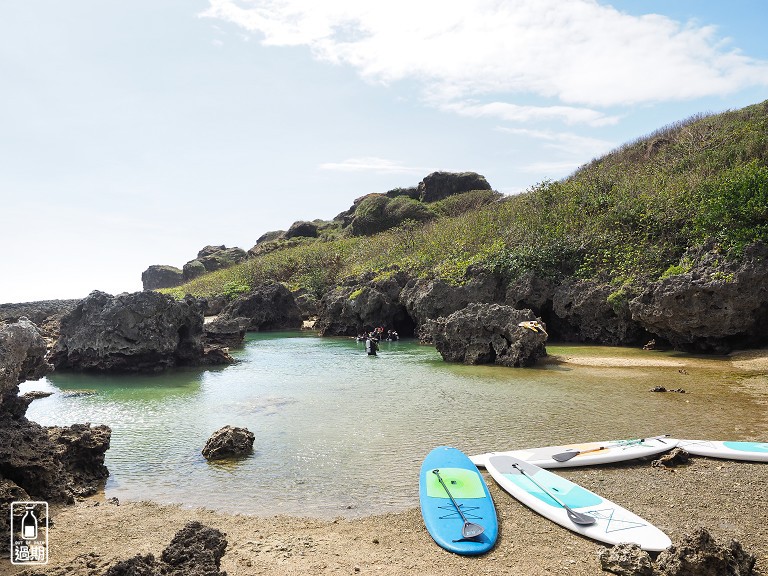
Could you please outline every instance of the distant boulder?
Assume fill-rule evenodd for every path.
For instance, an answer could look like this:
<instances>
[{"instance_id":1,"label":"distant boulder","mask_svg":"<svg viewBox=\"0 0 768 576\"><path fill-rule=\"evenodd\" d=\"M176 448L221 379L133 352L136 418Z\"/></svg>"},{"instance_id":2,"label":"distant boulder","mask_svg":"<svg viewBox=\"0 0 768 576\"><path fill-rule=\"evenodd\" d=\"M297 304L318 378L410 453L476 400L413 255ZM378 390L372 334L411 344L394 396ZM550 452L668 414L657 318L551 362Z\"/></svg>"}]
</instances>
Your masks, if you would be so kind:
<instances>
[{"instance_id":1,"label":"distant boulder","mask_svg":"<svg viewBox=\"0 0 768 576\"><path fill-rule=\"evenodd\" d=\"M167 265L151 265L143 272L141 277L144 290L153 290L178 286L184 283L184 274L182 270L173 266Z\"/></svg>"},{"instance_id":2,"label":"distant boulder","mask_svg":"<svg viewBox=\"0 0 768 576\"><path fill-rule=\"evenodd\" d=\"M536 318L530 310L519 310L506 306L495 304L480 304L474 303L448 316L427 322L424 329L431 332L433 342L445 361L462 362L466 364L494 364L512 367L526 367L534 365L539 358L546 356L545 343L547 339L546 329Z\"/></svg>"},{"instance_id":3,"label":"distant boulder","mask_svg":"<svg viewBox=\"0 0 768 576\"><path fill-rule=\"evenodd\" d=\"M491 190L491 186L483 176L473 172L454 173L437 171L430 174L423 179L419 184L417 188L420 200L427 203L441 200L455 194L476 190Z\"/></svg>"},{"instance_id":4,"label":"distant boulder","mask_svg":"<svg viewBox=\"0 0 768 576\"><path fill-rule=\"evenodd\" d=\"M356 206L349 222L350 228L354 236L371 235L398 226L406 221L423 222L433 219L436 215L425 205L404 195L393 198L380 194L370 194L362 199Z\"/></svg>"},{"instance_id":5,"label":"distant boulder","mask_svg":"<svg viewBox=\"0 0 768 576\"><path fill-rule=\"evenodd\" d=\"M272 241L283 238L286 232L282 230L278 230L274 231L270 231L265 233L257 239L256 244L260 244Z\"/></svg>"},{"instance_id":6,"label":"distant boulder","mask_svg":"<svg viewBox=\"0 0 768 576\"><path fill-rule=\"evenodd\" d=\"M243 261L248 257L247 253L242 249L237 247L227 248L225 245L215 246L208 246L205 247L198 252L197 258L186 263L183 268L184 281L189 281L206 273L230 267Z\"/></svg>"},{"instance_id":7,"label":"distant boulder","mask_svg":"<svg viewBox=\"0 0 768 576\"><path fill-rule=\"evenodd\" d=\"M297 221L289 227L288 231L284 233L284 238L287 239L298 237L316 238L318 235L318 227L314 222L301 221Z\"/></svg>"},{"instance_id":8,"label":"distant boulder","mask_svg":"<svg viewBox=\"0 0 768 576\"><path fill-rule=\"evenodd\" d=\"M188 282L192 280L205 274L207 271L203 263L199 260L195 259L184 264L183 269L183 274L184 282Z\"/></svg>"}]
</instances>

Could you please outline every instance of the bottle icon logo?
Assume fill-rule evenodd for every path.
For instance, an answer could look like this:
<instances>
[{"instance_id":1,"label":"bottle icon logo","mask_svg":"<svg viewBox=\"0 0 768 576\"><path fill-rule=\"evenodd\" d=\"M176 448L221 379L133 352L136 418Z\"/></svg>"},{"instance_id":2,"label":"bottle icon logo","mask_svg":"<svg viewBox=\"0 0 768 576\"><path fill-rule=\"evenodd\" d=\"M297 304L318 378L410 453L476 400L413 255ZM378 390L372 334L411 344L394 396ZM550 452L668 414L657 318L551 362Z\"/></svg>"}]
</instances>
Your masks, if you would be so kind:
<instances>
[{"instance_id":1,"label":"bottle icon logo","mask_svg":"<svg viewBox=\"0 0 768 576\"><path fill-rule=\"evenodd\" d=\"M38 533L38 520L34 512L34 504L27 504L25 507L25 513L21 522L21 527L22 539L27 540L36 540Z\"/></svg>"},{"instance_id":2,"label":"bottle icon logo","mask_svg":"<svg viewBox=\"0 0 768 576\"><path fill-rule=\"evenodd\" d=\"M11 502L11 515L10 519L11 533L11 564L37 565L48 563L48 502L23 501Z\"/></svg>"}]
</instances>

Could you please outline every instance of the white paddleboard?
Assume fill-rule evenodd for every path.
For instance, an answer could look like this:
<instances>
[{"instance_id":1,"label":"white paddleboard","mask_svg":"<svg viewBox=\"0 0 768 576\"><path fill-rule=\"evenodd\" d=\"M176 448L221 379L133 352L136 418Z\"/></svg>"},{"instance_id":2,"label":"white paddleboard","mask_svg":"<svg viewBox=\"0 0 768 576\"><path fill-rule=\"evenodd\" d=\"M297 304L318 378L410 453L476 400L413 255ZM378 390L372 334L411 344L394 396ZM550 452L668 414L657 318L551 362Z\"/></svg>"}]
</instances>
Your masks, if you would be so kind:
<instances>
[{"instance_id":1,"label":"white paddleboard","mask_svg":"<svg viewBox=\"0 0 768 576\"><path fill-rule=\"evenodd\" d=\"M488 458L493 455L508 455L543 468L557 468L596 465L630 460L647 456L653 456L672 449L677 445L678 440L669 438L665 436L622 440L612 440L517 450L501 452L492 452L469 457L476 466L484 466Z\"/></svg>"},{"instance_id":2,"label":"white paddleboard","mask_svg":"<svg viewBox=\"0 0 768 576\"><path fill-rule=\"evenodd\" d=\"M719 441L703 440L679 439L677 445L693 455L727 459L751 461L764 462L768 462L768 442Z\"/></svg>"},{"instance_id":3,"label":"white paddleboard","mask_svg":"<svg viewBox=\"0 0 768 576\"><path fill-rule=\"evenodd\" d=\"M562 477L522 460L506 455L491 455L486 462L486 468L497 483L506 491L521 502L543 516L566 528L592 539L612 545L625 542L638 544L642 549L649 551L660 551L671 545L671 541L666 534L646 520L618 505ZM590 525L579 525L570 520L565 508L543 490L536 483L553 494L563 503L575 511L594 517L596 521Z\"/></svg>"}]
</instances>

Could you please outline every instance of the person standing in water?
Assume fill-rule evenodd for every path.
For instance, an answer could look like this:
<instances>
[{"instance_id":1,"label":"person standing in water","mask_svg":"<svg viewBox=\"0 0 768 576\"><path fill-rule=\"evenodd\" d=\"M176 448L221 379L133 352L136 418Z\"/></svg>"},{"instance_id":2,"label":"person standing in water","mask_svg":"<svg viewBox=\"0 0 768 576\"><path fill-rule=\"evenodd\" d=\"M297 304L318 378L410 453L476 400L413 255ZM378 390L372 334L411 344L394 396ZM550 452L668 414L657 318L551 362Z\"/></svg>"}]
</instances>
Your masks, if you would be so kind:
<instances>
[{"instance_id":1,"label":"person standing in water","mask_svg":"<svg viewBox=\"0 0 768 576\"><path fill-rule=\"evenodd\" d=\"M365 342L365 348L368 355L376 355L376 351L378 350L378 346L376 340L369 336Z\"/></svg>"}]
</instances>

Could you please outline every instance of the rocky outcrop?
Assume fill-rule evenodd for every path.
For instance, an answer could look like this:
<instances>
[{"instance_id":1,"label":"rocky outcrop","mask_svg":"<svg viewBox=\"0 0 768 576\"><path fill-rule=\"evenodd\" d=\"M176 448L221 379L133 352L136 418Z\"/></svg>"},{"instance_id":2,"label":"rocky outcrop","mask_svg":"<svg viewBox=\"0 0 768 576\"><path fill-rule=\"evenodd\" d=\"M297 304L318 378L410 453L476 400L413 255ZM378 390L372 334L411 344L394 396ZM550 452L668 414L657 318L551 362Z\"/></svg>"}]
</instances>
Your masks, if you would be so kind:
<instances>
[{"instance_id":1,"label":"rocky outcrop","mask_svg":"<svg viewBox=\"0 0 768 576\"><path fill-rule=\"evenodd\" d=\"M162 553L160 561L151 554L138 555L126 560L120 561L113 565L105 572L105 576L214 576L219 575L226 576L226 572L220 572L220 563L228 544L224 534L217 529L206 526L196 521L191 521L178 531L169 545Z\"/></svg>"},{"instance_id":2,"label":"rocky outcrop","mask_svg":"<svg viewBox=\"0 0 768 576\"><path fill-rule=\"evenodd\" d=\"M535 330L537 319L530 310L519 310L506 306L495 304L470 304L469 306L450 315L426 323L425 329L431 332L433 342L445 361L460 362L467 364L494 364L512 367L532 366L540 358L546 356L545 343L547 339L546 326ZM519 323L535 322L528 328L519 326Z\"/></svg>"},{"instance_id":3,"label":"rocky outcrop","mask_svg":"<svg viewBox=\"0 0 768 576\"><path fill-rule=\"evenodd\" d=\"M185 281L183 272L181 269L168 265L150 265L141 275L143 290L152 290L175 287L181 285Z\"/></svg>"},{"instance_id":4,"label":"rocky outcrop","mask_svg":"<svg viewBox=\"0 0 768 576\"><path fill-rule=\"evenodd\" d=\"M620 345L636 344L642 341L647 334L640 325L632 320L628 303L629 297L612 286L590 281L565 282L555 290L552 300L553 314L548 319L548 328L561 339L567 341Z\"/></svg>"},{"instance_id":5,"label":"rocky outcrop","mask_svg":"<svg viewBox=\"0 0 768 576\"><path fill-rule=\"evenodd\" d=\"M184 281L187 282L206 273L229 267L241 262L247 258L247 254L243 249L236 247L228 248L224 245L214 246L209 246L205 247L198 252L197 258L186 263L183 268Z\"/></svg>"},{"instance_id":6,"label":"rocky outcrop","mask_svg":"<svg viewBox=\"0 0 768 576\"><path fill-rule=\"evenodd\" d=\"M234 427L230 426L225 426L212 434L202 450L202 455L209 460L213 460L245 456L252 452L255 438L254 434L245 428Z\"/></svg>"},{"instance_id":7,"label":"rocky outcrop","mask_svg":"<svg viewBox=\"0 0 768 576\"><path fill-rule=\"evenodd\" d=\"M316 238L318 235L318 227L314 222L298 221L293 223L285 233L284 238L288 239L298 237Z\"/></svg>"},{"instance_id":8,"label":"rocky outcrop","mask_svg":"<svg viewBox=\"0 0 768 576\"><path fill-rule=\"evenodd\" d=\"M656 561L654 573L660 576L751 576L756 560L755 556L744 551L741 545L735 540L724 546L717 544L706 529L701 528L684 536L680 544L671 546L660 553Z\"/></svg>"},{"instance_id":9,"label":"rocky outcrop","mask_svg":"<svg viewBox=\"0 0 768 576\"><path fill-rule=\"evenodd\" d=\"M78 304L80 300L52 300L13 304L0 304L0 324L17 322L20 318L25 317L39 327L49 348L53 346L59 335L60 324L61 318L72 310Z\"/></svg>"},{"instance_id":10,"label":"rocky outcrop","mask_svg":"<svg viewBox=\"0 0 768 576\"><path fill-rule=\"evenodd\" d=\"M204 339L202 302L190 298L180 301L156 292L142 292L113 296L96 290L79 303L77 307L62 319L60 336L51 355L51 362L59 369L123 372L151 372L182 365L218 364L227 358L215 347L206 347Z\"/></svg>"},{"instance_id":11,"label":"rocky outcrop","mask_svg":"<svg viewBox=\"0 0 768 576\"><path fill-rule=\"evenodd\" d=\"M416 324L419 337L423 342L430 342L430 333L420 328L428 321L449 315L464 308L471 303L502 303L504 295L504 289L501 279L495 275L483 272L473 274L470 281L462 285L456 285L450 284L443 280L421 279L411 280L404 288L400 297L409 315Z\"/></svg>"},{"instance_id":12,"label":"rocky outcrop","mask_svg":"<svg viewBox=\"0 0 768 576\"><path fill-rule=\"evenodd\" d=\"M440 200L452 195L474 190L491 190L491 186L483 176L473 172L454 173L438 171L430 174L423 179L419 184L417 188L419 199L423 202L432 202Z\"/></svg>"},{"instance_id":13,"label":"rocky outcrop","mask_svg":"<svg viewBox=\"0 0 768 576\"><path fill-rule=\"evenodd\" d=\"M409 278L403 273L396 273L387 278L373 281L361 279L351 285L340 286L327 293L322 299L319 306L319 316L315 327L322 335L341 335L352 336L377 327L396 330L401 336L411 336L414 332L415 325L406 308L401 302L400 295Z\"/></svg>"},{"instance_id":14,"label":"rocky outcrop","mask_svg":"<svg viewBox=\"0 0 768 576\"><path fill-rule=\"evenodd\" d=\"M242 346L249 321L247 318L234 318L218 317L213 320L204 324L205 339L206 343L228 348L238 348Z\"/></svg>"},{"instance_id":15,"label":"rocky outcrop","mask_svg":"<svg viewBox=\"0 0 768 576\"><path fill-rule=\"evenodd\" d=\"M282 230L277 230L271 231L265 233L257 239L256 244L260 244L280 239L284 238L286 231Z\"/></svg>"},{"instance_id":16,"label":"rocky outcrop","mask_svg":"<svg viewBox=\"0 0 768 576\"><path fill-rule=\"evenodd\" d=\"M688 271L665 278L648 286L642 294L628 303L632 318L648 331L668 341L674 348L691 352L728 353L733 349L764 346L768 341L768 247L759 243L748 247L742 259L735 262L726 262L712 250L687 254L681 261L681 270L690 267Z\"/></svg>"},{"instance_id":17,"label":"rocky outcrop","mask_svg":"<svg viewBox=\"0 0 768 576\"><path fill-rule=\"evenodd\" d=\"M241 296L225 307L219 316L220 320L229 319L244 318L248 320L247 331L289 330L298 329L302 326L301 312L292 293L283 285L279 283L272 283L260 286L248 293Z\"/></svg>"},{"instance_id":18,"label":"rocky outcrop","mask_svg":"<svg viewBox=\"0 0 768 576\"><path fill-rule=\"evenodd\" d=\"M18 396L20 383L29 379L38 379L50 371L51 366L45 362L46 343L38 327L24 317L17 322L0 326L0 439L0 531L8 533L9 506L11 501L21 499L39 499L51 502L67 502L78 496L93 494L108 473L104 465L104 454L109 447L110 431L106 426L91 427L89 424L46 428L28 420L25 415L29 399Z\"/></svg>"},{"instance_id":19,"label":"rocky outcrop","mask_svg":"<svg viewBox=\"0 0 768 576\"><path fill-rule=\"evenodd\" d=\"M354 205L351 215L344 219L354 236L372 235L400 225L406 221L419 222L425 222L436 217L435 213L422 203L405 196L400 196L392 198L382 194L369 194L361 199Z\"/></svg>"}]
</instances>

